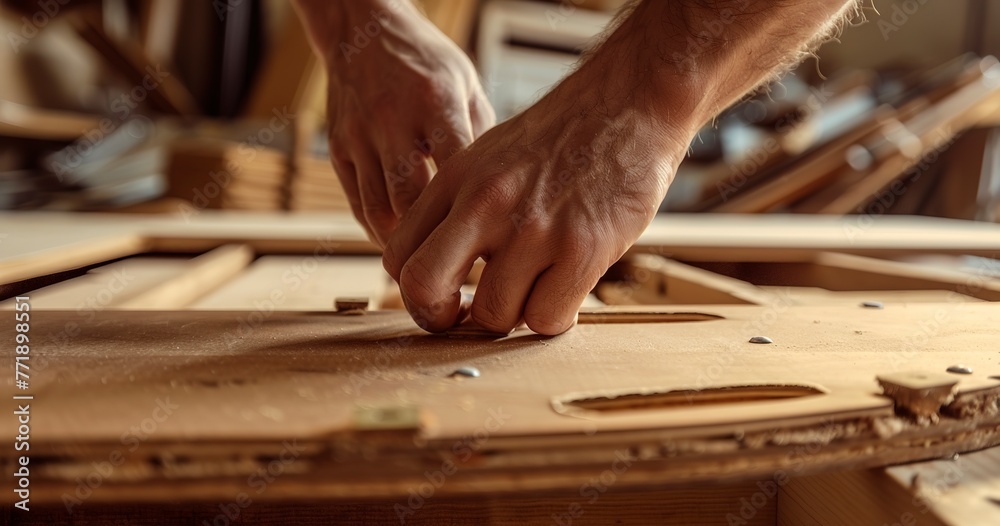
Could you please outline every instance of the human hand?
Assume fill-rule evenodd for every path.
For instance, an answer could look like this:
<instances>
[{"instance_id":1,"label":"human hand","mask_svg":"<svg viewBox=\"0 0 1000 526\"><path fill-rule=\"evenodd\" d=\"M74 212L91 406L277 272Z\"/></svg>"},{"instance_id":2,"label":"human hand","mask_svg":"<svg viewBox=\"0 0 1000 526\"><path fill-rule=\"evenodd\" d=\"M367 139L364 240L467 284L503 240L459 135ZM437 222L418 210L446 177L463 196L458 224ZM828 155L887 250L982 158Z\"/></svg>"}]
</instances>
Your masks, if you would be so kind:
<instances>
[{"instance_id":1,"label":"human hand","mask_svg":"<svg viewBox=\"0 0 1000 526\"><path fill-rule=\"evenodd\" d=\"M417 323L430 332L443 331L458 322L461 299L459 290L475 260L482 256L487 262L470 311L474 321L489 330L506 334L523 319L532 331L550 336L564 332L574 324L578 308L608 267L620 258L652 220L697 125L682 128L666 123L658 108L648 107L633 86L617 86L607 80L607 65L596 57L530 109L493 129L444 164L389 240L382 260L387 271L399 283L404 302Z\"/></svg>"},{"instance_id":2,"label":"human hand","mask_svg":"<svg viewBox=\"0 0 1000 526\"><path fill-rule=\"evenodd\" d=\"M331 158L354 214L371 239L383 247L404 213L409 209L433 176L429 158L439 167L454 153L463 148L495 123L495 114L480 85L476 71L465 53L416 10L409 0L371 0L340 2L300 0L299 8L326 63L329 79L328 102Z\"/></svg>"}]
</instances>

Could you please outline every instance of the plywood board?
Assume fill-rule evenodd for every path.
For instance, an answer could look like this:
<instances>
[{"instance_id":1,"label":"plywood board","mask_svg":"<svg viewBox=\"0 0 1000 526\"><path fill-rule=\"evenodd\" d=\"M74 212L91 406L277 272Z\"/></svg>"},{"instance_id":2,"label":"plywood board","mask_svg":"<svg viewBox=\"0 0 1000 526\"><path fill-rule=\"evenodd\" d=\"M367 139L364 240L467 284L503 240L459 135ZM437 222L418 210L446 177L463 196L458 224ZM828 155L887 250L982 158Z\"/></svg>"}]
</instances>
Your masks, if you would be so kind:
<instances>
[{"instance_id":1,"label":"plywood board","mask_svg":"<svg viewBox=\"0 0 1000 526\"><path fill-rule=\"evenodd\" d=\"M999 380L994 346L1000 335L1000 306L988 302L914 305L898 308L746 306L676 307L677 316L642 308L601 310L605 316L649 311L646 323L589 323L556 338L543 338L521 329L501 340L456 338L423 334L405 312L371 312L351 317L334 313L230 312L103 312L68 339L59 337L78 314L39 310L31 320L36 341L30 390L45 418L32 419L32 454L48 460L32 478L39 502L55 502L92 468L90 463L120 448L130 428L147 421L152 427L124 467L95 491L89 502L222 499L245 486L247 476L281 454L283 441L295 440L301 457L261 498L282 499L307 491L316 498L397 498L425 480L423 473L449 459L462 465L439 495L521 492L574 488L623 454L634 461L621 487L680 486L700 481L747 480L794 468L796 474L932 458L1000 443ZM911 371L939 374L957 362L972 367L973 375L954 375L956 409L949 405L933 423L895 414L893 400L880 396L875 377ZM458 461L454 449L479 432L484 436L470 456ZM468 379L451 374L463 365L479 368L482 376ZM604 398L604 409L589 409L574 402ZM771 346L747 343L758 334L773 338ZM19 394L7 378L0 395ZM12 339L13 326L0 327L0 338ZM814 452L801 458L793 453L807 445ZM13 432L10 419L0 423L2 433Z\"/></svg>"},{"instance_id":2,"label":"plywood board","mask_svg":"<svg viewBox=\"0 0 1000 526\"><path fill-rule=\"evenodd\" d=\"M36 309L49 309L76 310L84 314L106 308L111 308L116 304L129 299L163 282L177 277L189 269L189 260L183 257L169 258L137 257L127 259L93 269L86 274L31 292L32 307ZM14 309L14 298L0 303L1 309Z\"/></svg>"},{"instance_id":3,"label":"plywood board","mask_svg":"<svg viewBox=\"0 0 1000 526\"><path fill-rule=\"evenodd\" d=\"M308 255L303 256L269 256L258 259L241 275L224 286L194 304L189 308L201 310L250 310L266 308L275 310L322 311L332 311L336 297L369 297L371 308L378 308L390 279L383 269L380 257L319 257Z\"/></svg>"}]
</instances>

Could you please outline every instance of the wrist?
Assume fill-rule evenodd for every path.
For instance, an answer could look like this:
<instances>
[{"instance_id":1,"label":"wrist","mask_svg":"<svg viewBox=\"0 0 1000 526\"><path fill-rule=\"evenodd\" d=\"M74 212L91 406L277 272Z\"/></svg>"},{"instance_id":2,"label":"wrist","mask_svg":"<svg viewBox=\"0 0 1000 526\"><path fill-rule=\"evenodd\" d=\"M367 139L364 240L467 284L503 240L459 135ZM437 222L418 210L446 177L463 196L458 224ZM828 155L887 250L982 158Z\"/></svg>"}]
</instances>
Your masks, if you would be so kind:
<instances>
[{"instance_id":1,"label":"wrist","mask_svg":"<svg viewBox=\"0 0 1000 526\"><path fill-rule=\"evenodd\" d=\"M335 68L347 62L354 52L359 52L370 44L373 39L379 38L388 30L411 23L415 19L419 20L423 16L411 0L345 0L341 1L317 0L295 0L295 4L310 36L317 53L328 68Z\"/></svg>"}]
</instances>

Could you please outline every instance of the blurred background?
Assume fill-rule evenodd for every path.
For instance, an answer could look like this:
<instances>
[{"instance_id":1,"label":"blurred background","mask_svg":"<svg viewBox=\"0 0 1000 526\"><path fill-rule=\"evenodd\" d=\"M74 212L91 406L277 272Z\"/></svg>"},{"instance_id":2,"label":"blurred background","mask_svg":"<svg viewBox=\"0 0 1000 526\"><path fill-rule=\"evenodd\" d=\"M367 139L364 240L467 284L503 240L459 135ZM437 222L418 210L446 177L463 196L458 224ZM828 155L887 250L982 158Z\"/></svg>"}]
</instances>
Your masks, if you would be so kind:
<instances>
[{"instance_id":1,"label":"blurred background","mask_svg":"<svg viewBox=\"0 0 1000 526\"><path fill-rule=\"evenodd\" d=\"M286 0L2 0L0 10L0 209L29 209L166 213L205 209L286 211L291 212L348 210L348 205L328 160L325 131L324 73L310 52L304 31ZM697 136L664 205L662 211L738 213L909 214L996 221L1000 210L1000 137L994 128L1000 120L1000 67L992 57L1000 48L1000 3L983 0L875 0L866 10L868 23L851 26L804 64L761 93L727 110ZM426 15L473 57L501 120L530 104L568 72L620 6L623 0L422 0Z\"/></svg>"}]
</instances>

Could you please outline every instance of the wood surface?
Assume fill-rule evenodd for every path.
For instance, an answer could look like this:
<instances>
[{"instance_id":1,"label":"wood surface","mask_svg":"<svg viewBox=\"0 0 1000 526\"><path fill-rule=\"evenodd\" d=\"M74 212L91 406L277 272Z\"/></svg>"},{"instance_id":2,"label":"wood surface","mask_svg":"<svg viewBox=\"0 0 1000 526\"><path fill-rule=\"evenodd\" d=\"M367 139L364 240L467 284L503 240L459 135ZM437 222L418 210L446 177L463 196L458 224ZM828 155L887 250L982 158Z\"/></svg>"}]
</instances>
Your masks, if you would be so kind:
<instances>
[{"instance_id":1,"label":"wood surface","mask_svg":"<svg viewBox=\"0 0 1000 526\"><path fill-rule=\"evenodd\" d=\"M288 499L282 502L254 502L240 512L238 524L294 524L298 525L357 524L397 524L433 526L450 525L547 525L602 526L607 524L645 526L650 524L685 526L711 526L727 523L730 518L745 526L767 526L775 524L778 499L753 500L762 507L746 504L761 490L756 481L728 485L691 487L662 490L623 490L612 485L602 492L589 486L559 493L534 493L530 495L485 496L480 498L453 498L433 496L423 502L409 514L407 499L351 501L319 501L304 499ZM107 524L142 524L152 526L213 523L221 513L218 503L191 504L184 506L156 504L107 504L89 503L76 509L70 518L62 505L33 507L30 513L31 521L22 523L23 515L10 513L10 525L33 524L59 524L70 519L78 526L103 526ZM397 513L396 504L403 507L404 513Z\"/></svg>"},{"instance_id":2,"label":"wood surface","mask_svg":"<svg viewBox=\"0 0 1000 526\"><path fill-rule=\"evenodd\" d=\"M90 310L112 308L124 301L129 299L162 283L176 278L189 270L189 259L185 257L176 257L172 258L134 257L101 266L91 270L84 275L69 279L31 292L32 308L39 309L70 310ZM0 303L0 309L13 309L16 301L12 298Z\"/></svg>"},{"instance_id":3,"label":"wood surface","mask_svg":"<svg viewBox=\"0 0 1000 526\"><path fill-rule=\"evenodd\" d=\"M759 305L772 303L775 299L772 294L749 283L651 254L636 254L625 258L614 266L608 274L621 278L612 283L603 283L598 287L599 296L607 303L618 305L664 304L746 304Z\"/></svg>"},{"instance_id":4,"label":"wood surface","mask_svg":"<svg viewBox=\"0 0 1000 526\"><path fill-rule=\"evenodd\" d=\"M190 308L198 310L253 310L265 305L276 310L333 311L335 297L368 297L370 308L378 309L391 278L386 274L378 257L364 257L266 256L257 260L240 276L193 304Z\"/></svg>"},{"instance_id":5,"label":"wood surface","mask_svg":"<svg viewBox=\"0 0 1000 526\"><path fill-rule=\"evenodd\" d=\"M245 243L259 254L339 254L372 255L379 253L349 213L298 213L294 214L221 212L188 207L171 216L131 216L124 222L121 215L14 212L0 213L6 237L0 238L0 283L7 283L95 264L149 250L188 253L204 252L229 243ZM851 216L843 218L770 215L695 215L673 214L656 218L632 248L631 253L650 253L691 262L710 261L810 261L818 250L884 257L912 254L962 254L994 257L1000 253L1000 226L976 222L918 217L886 217Z\"/></svg>"},{"instance_id":6,"label":"wood surface","mask_svg":"<svg viewBox=\"0 0 1000 526\"><path fill-rule=\"evenodd\" d=\"M240 273L254 258L254 251L249 246L232 244L223 246L192 259L184 272L163 281L115 305L123 309L163 310L183 308L199 298L210 293Z\"/></svg>"},{"instance_id":7,"label":"wood surface","mask_svg":"<svg viewBox=\"0 0 1000 526\"><path fill-rule=\"evenodd\" d=\"M283 441L296 439L301 455L268 489L262 500L293 498L306 492L316 498L399 498L426 480L423 473L450 459L462 467L437 492L440 496L574 489L612 464L617 452L633 460L619 487L679 487L696 482L754 480L784 469L797 475L947 456L1000 443L1000 420L995 403L1000 389L994 346L1000 334L1000 305L980 302L863 309L859 307L691 306L672 309L724 317L697 322L584 324L557 338L542 338L523 330L496 341L424 335L404 312L372 312L348 317L335 313L102 311L89 323L76 312L38 311L33 318L32 387L40 417L32 422L32 455L41 461L33 475L33 499L54 504L109 453L124 448L123 433L159 414L129 460L96 490L87 503L227 499L245 487L248 475L280 456ZM875 376L911 371L938 373L957 362L971 366L975 374L956 376L955 401L978 411L943 408L936 423L895 413L893 400L880 395ZM584 398L673 393L690 396L690 404L617 411L560 410ZM698 392L756 385L766 392L777 386L803 386L823 394L774 400L755 396L718 405ZM360 424L359 412L398 413L415 407L421 418L393 432ZM475 453L462 461L452 447L478 432L483 436ZM460 366L478 367L481 378L459 378L451 373ZM747 339L760 334L774 339L771 345L751 345ZM10 419L0 422L0 433L13 433ZM0 393L9 396L15 391L8 377ZM631 307L623 312L655 312L660 308ZM172 412L166 417L155 408L169 402ZM0 328L0 338L13 339L10 326ZM64 333L71 322L79 330L69 338ZM490 415L508 415L497 425ZM0 458L10 463L13 449Z\"/></svg>"},{"instance_id":8,"label":"wood surface","mask_svg":"<svg viewBox=\"0 0 1000 526\"><path fill-rule=\"evenodd\" d=\"M904 524L942 526L989 525L1000 523L1000 447L988 449L937 460L900 465L887 468L823 474L793 480L781 489L777 517L777 525L824 524Z\"/></svg>"}]
</instances>

